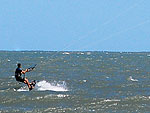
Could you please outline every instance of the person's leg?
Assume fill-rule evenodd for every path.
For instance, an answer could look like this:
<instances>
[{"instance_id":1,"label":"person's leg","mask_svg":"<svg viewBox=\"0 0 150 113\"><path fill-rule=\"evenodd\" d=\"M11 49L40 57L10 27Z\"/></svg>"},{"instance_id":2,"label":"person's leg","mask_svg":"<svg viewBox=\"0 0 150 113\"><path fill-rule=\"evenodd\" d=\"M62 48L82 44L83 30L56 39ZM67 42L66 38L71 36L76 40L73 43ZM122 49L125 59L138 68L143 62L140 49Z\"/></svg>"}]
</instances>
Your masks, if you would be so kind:
<instances>
[{"instance_id":1,"label":"person's leg","mask_svg":"<svg viewBox=\"0 0 150 113\"><path fill-rule=\"evenodd\" d=\"M27 78L25 78L24 81L24 83L28 85L28 88L31 88L30 84Z\"/></svg>"},{"instance_id":2,"label":"person's leg","mask_svg":"<svg viewBox=\"0 0 150 113\"><path fill-rule=\"evenodd\" d=\"M36 82L34 79L30 84L30 85L32 88L32 90L35 86Z\"/></svg>"},{"instance_id":3,"label":"person's leg","mask_svg":"<svg viewBox=\"0 0 150 113\"><path fill-rule=\"evenodd\" d=\"M29 84L32 85L36 84L36 81L34 80Z\"/></svg>"}]
</instances>

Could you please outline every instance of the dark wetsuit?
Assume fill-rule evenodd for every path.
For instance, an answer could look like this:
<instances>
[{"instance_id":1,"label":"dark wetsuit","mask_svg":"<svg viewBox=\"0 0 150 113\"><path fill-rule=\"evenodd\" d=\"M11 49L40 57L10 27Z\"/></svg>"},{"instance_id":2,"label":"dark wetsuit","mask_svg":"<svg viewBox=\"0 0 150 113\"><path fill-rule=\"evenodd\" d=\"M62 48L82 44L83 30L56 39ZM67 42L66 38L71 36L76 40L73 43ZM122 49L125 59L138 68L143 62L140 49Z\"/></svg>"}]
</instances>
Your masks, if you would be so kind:
<instances>
[{"instance_id":1,"label":"dark wetsuit","mask_svg":"<svg viewBox=\"0 0 150 113\"><path fill-rule=\"evenodd\" d=\"M15 72L15 76L16 80L20 82L24 82L25 80L22 76L21 78L22 72L21 74L22 70L21 68L17 68Z\"/></svg>"}]
</instances>

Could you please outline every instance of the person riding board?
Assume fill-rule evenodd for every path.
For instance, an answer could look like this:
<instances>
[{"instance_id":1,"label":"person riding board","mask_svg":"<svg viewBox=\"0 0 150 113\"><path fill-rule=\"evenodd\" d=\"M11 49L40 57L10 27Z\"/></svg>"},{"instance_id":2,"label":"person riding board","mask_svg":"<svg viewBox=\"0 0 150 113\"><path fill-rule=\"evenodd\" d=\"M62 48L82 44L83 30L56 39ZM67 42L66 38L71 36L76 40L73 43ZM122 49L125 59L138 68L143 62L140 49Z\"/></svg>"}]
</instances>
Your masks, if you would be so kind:
<instances>
[{"instance_id":1,"label":"person riding board","mask_svg":"<svg viewBox=\"0 0 150 113\"><path fill-rule=\"evenodd\" d=\"M16 65L19 67L16 68L15 75L16 81L22 82L26 84L27 84L27 85L30 91L31 90L34 88L33 83L30 83L27 78L24 78L20 75L27 73L25 72L29 72L31 70L29 69L23 70L21 69L22 65L19 63Z\"/></svg>"}]
</instances>

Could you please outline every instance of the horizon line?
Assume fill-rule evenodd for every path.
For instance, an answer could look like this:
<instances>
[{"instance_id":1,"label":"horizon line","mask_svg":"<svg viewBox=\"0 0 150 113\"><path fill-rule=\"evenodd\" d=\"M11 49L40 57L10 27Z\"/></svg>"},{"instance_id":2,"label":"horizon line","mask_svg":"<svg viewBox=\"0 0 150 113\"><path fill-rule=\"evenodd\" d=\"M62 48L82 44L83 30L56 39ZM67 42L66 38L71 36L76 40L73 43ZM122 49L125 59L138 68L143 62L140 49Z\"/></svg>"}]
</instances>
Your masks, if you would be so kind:
<instances>
[{"instance_id":1,"label":"horizon line","mask_svg":"<svg viewBox=\"0 0 150 113\"><path fill-rule=\"evenodd\" d=\"M0 52L121 52L119 53L123 52L136 53L141 53L148 52L146 53L150 52L150 51L145 51L147 50L143 51L119 51L115 50L117 51L113 50L1 50L0 48Z\"/></svg>"}]
</instances>

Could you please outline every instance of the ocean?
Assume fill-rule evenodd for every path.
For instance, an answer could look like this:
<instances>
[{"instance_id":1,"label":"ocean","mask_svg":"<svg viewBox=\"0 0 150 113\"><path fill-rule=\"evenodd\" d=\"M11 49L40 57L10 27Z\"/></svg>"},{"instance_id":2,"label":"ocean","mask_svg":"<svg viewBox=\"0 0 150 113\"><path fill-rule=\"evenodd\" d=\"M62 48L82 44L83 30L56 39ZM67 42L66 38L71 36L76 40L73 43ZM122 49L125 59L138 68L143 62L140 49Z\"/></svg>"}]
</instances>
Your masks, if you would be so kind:
<instances>
[{"instance_id":1,"label":"ocean","mask_svg":"<svg viewBox=\"0 0 150 113\"><path fill-rule=\"evenodd\" d=\"M84 52L80 51L74 52L67 52L37 51L0 51L0 113L56 113L137 113L146 113L150 112L150 53L146 52L95 52L88 51ZM35 70L28 72L25 76L29 79L30 83L33 80L38 80L35 88L30 92L25 84L16 82L14 75L17 63L22 63L22 69L28 68L37 64Z\"/></svg>"}]
</instances>

